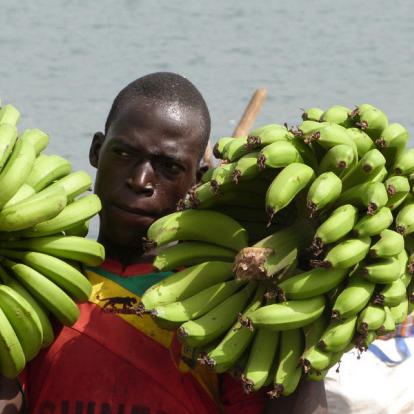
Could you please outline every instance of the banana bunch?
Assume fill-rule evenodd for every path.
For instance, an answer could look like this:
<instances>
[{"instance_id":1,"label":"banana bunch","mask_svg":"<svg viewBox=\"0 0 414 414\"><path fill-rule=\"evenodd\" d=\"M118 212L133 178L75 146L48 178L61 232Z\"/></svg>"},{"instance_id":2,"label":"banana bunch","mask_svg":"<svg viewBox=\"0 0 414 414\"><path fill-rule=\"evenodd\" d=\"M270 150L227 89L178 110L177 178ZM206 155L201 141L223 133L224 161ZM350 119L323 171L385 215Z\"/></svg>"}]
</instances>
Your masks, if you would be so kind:
<instances>
[{"instance_id":1,"label":"banana bunch","mask_svg":"<svg viewBox=\"0 0 414 414\"><path fill-rule=\"evenodd\" d=\"M16 128L21 114L14 106L7 104L0 109L0 374L10 378L16 377L30 360L34 358L41 349L50 345L54 339L52 324L54 319L65 325L73 325L79 317L77 302L86 302L91 294L92 286L82 272L82 265L95 266L101 263L104 258L104 247L95 241L84 238L88 231L88 220L101 210L100 199L94 194L84 194L92 185L90 175L83 171L72 172L71 164L65 159L57 155L48 155L44 153L49 141L48 135L37 129L29 129L20 134Z\"/></svg>"},{"instance_id":2,"label":"banana bunch","mask_svg":"<svg viewBox=\"0 0 414 414\"><path fill-rule=\"evenodd\" d=\"M160 271L182 269L144 292L140 306L143 312L148 312L164 329L177 329L177 335L184 344L195 349L200 363L220 373L229 371L238 376L246 393L271 385L268 395L272 398L290 395L303 377L312 380L322 380L330 368L339 362L343 353L356 346L362 353L377 336L393 332L414 307L414 197L412 190L414 175L414 150L407 150L408 133L402 125L389 122L384 112L367 103L353 109L338 104L325 110L314 107L305 111L298 126L290 128L286 125L270 124L256 129L247 136L236 138L224 137L219 139L214 149L215 156L221 160L220 164L206 172L200 181L178 205L178 211L155 222L149 229L145 243L150 248L157 247L159 252L154 264Z\"/></svg>"}]
</instances>

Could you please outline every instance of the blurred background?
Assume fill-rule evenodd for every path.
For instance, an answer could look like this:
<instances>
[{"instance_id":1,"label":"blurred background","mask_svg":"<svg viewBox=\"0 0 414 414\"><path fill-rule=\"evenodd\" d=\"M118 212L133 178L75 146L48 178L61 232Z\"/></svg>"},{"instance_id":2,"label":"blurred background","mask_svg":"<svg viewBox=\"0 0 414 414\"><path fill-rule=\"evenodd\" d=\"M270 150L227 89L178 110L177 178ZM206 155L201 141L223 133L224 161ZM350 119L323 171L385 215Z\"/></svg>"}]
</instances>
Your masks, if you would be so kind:
<instances>
[{"instance_id":1,"label":"blurred background","mask_svg":"<svg viewBox=\"0 0 414 414\"><path fill-rule=\"evenodd\" d=\"M257 2L238 0L199 2L187 0L101 0L97 2L50 0L20 0L16 2L0 1L0 98L6 103L13 103L22 113L21 127L38 127L51 135L50 152L56 152L68 158L76 169L85 169L93 175L88 159L89 143L94 132L102 129L111 104L118 91L135 78L154 71L173 71L188 77L202 92L211 111L213 144L220 136L231 134L255 88L264 87L268 92L268 97L256 121L255 126L271 122L296 124L300 122L301 108L312 106L326 108L334 104L342 104L350 107L367 102L382 108L392 121L402 123L414 134L414 121L412 116L414 35L411 3L403 0L388 1L328 0L294 0L287 2L264 0Z\"/></svg>"}]
</instances>

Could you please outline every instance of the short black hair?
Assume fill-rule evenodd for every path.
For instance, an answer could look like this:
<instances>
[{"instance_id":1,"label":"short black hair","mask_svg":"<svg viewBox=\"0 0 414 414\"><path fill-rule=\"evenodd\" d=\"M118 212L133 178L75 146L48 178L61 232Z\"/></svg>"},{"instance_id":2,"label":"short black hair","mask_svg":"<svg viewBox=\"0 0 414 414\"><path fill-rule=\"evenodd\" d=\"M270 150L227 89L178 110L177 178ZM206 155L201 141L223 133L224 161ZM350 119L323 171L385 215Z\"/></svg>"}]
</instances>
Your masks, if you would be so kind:
<instances>
[{"instance_id":1,"label":"short black hair","mask_svg":"<svg viewBox=\"0 0 414 414\"><path fill-rule=\"evenodd\" d=\"M211 123L209 111L206 103L200 92L189 80L182 76L175 73L167 72L156 72L142 77L135 80L122 89L115 98L108 115L105 125L105 135L106 135L112 123L116 118L122 108L131 102L143 98L147 98L157 100L161 102L172 102L177 103L185 107L189 107L199 113L199 117L201 137L200 145L201 147L200 160L207 146L210 135Z\"/></svg>"}]
</instances>

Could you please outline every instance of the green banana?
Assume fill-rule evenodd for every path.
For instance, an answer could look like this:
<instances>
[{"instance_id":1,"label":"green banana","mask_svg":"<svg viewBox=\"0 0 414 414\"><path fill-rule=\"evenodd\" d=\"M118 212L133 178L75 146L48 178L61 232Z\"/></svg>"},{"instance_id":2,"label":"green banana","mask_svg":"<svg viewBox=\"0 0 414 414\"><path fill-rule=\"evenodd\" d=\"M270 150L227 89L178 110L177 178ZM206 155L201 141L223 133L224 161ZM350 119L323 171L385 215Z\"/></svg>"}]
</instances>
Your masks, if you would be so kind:
<instances>
[{"instance_id":1,"label":"green banana","mask_svg":"<svg viewBox=\"0 0 414 414\"><path fill-rule=\"evenodd\" d=\"M411 203L404 206L398 213L395 220L396 226L396 231L405 236L413 232L414 230L414 203Z\"/></svg>"},{"instance_id":2,"label":"green banana","mask_svg":"<svg viewBox=\"0 0 414 414\"><path fill-rule=\"evenodd\" d=\"M236 221L229 217L216 211L200 210L186 210L173 213L167 216L168 218L162 227L160 231L154 231L154 223L148 228L148 241L151 246L161 246L177 240L185 240L202 241L207 242L238 251L247 245L247 232Z\"/></svg>"},{"instance_id":3,"label":"green banana","mask_svg":"<svg viewBox=\"0 0 414 414\"><path fill-rule=\"evenodd\" d=\"M332 172L325 172L318 176L312 183L307 194L307 206L310 211L311 217L317 211L327 206L336 201L340 194L342 190L342 183L340 179L337 175Z\"/></svg>"},{"instance_id":4,"label":"green banana","mask_svg":"<svg viewBox=\"0 0 414 414\"><path fill-rule=\"evenodd\" d=\"M350 137L354 142L356 145L359 159L360 158L362 158L366 153L375 148L375 145L372 139L364 132L358 128L347 128L347 132Z\"/></svg>"},{"instance_id":5,"label":"green banana","mask_svg":"<svg viewBox=\"0 0 414 414\"><path fill-rule=\"evenodd\" d=\"M35 150L31 142L23 139L18 139L15 144L8 160L0 174L0 188L2 189L0 193L0 208L3 208L6 203L15 195L30 173L36 157Z\"/></svg>"},{"instance_id":6,"label":"green banana","mask_svg":"<svg viewBox=\"0 0 414 414\"><path fill-rule=\"evenodd\" d=\"M227 331L234 323L237 318L237 314L243 309L257 287L257 282L250 282L241 290L230 296L220 304L199 318L194 320L187 321L181 325L177 332L178 338L188 346L194 347L206 345Z\"/></svg>"},{"instance_id":7,"label":"green banana","mask_svg":"<svg viewBox=\"0 0 414 414\"><path fill-rule=\"evenodd\" d=\"M189 241L180 243L160 251L157 255L153 263L155 268L161 271L177 269L182 266L189 266L209 261L219 260L231 262L234 260L235 252L229 249L207 243L199 242L193 242Z\"/></svg>"},{"instance_id":8,"label":"green banana","mask_svg":"<svg viewBox=\"0 0 414 414\"><path fill-rule=\"evenodd\" d=\"M370 215L375 214L380 208L385 206L388 201L388 195L385 187L383 183L379 182L372 182L363 190L365 190L361 197L363 205L367 207L367 213Z\"/></svg>"},{"instance_id":9,"label":"green banana","mask_svg":"<svg viewBox=\"0 0 414 414\"><path fill-rule=\"evenodd\" d=\"M207 261L207 262L195 265L175 273L165 278L145 291L141 299L141 303L146 311L151 311L155 306L164 305L188 298L200 291L218 283L228 280L232 277L232 270L233 264L228 262L220 261Z\"/></svg>"},{"instance_id":10,"label":"green banana","mask_svg":"<svg viewBox=\"0 0 414 414\"><path fill-rule=\"evenodd\" d=\"M347 129L337 124L333 123L320 123L318 128L311 136L308 140L310 142L316 141L320 146L326 150L328 150L338 145L349 145L354 151L354 157L357 158L357 148L354 142L347 133Z\"/></svg>"},{"instance_id":11,"label":"green banana","mask_svg":"<svg viewBox=\"0 0 414 414\"><path fill-rule=\"evenodd\" d=\"M24 183L15 194L3 207L3 209L6 209L27 199L32 196L36 193L34 189L28 185Z\"/></svg>"},{"instance_id":12,"label":"green banana","mask_svg":"<svg viewBox=\"0 0 414 414\"><path fill-rule=\"evenodd\" d=\"M393 167L393 172L398 175L402 175L406 176L409 175L414 172L414 149L409 149L403 152L402 152L398 159L396 161Z\"/></svg>"},{"instance_id":13,"label":"green banana","mask_svg":"<svg viewBox=\"0 0 414 414\"><path fill-rule=\"evenodd\" d=\"M273 362L276 357L279 340L279 333L270 331L266 329L259 329L256 334L251 348L249 354L249 358L242 378L244 391L248 393L259 390L264 384L269 375Z\"/></svg>"},{"instance_id":14,"label":"green banana","mask_svg":"<svg viewBox=\"0 0 414 414\"><path fill-rule=\"evenodd\" d=\"M235 138L227 143L224 150L226 158L228 161L232 162L238 159L249 152L249 148L247 144L247 136L242 136Z\"/></svg>"},{"instance_id":15,"label":"green banana","mask_svg":"<svg viewBox=\"0 0 414 414\"><path fill-rule=\"evenodd\" d=\"M340 321L333 320L329 325L322 335L318 345L322 350L329 352L336 353L344 350L351 342L354 335L357 321L357 316L354 316L347 319Z\"/></svg>"},{"instance_id":16,"label":"green banana","mask_svg":"<svg viewBox=\"0 0 414 414\"><path fill-rule=\"evenodd\" d=\"M381 207L375 215L366 215L361 218L356 224L353 229L353 234L358 237L362 237L373 236L379 235L382 231L386 229L392 224L393 220L393 216L391 210L387 207Z\"/></svg>"},{"instance_id":17,"label":"green banana","mask_svg":"<svg viewBox=\"0 0 414 414\"><path fill-rule=\"evenodd\" d=\"M330 362L332 353L327 352L322 350L316 346L311 346L305 350L301 358L301 361L303 368L304 373L307 374L311 369L319 372L323 371L329 367Z\"/></svg>"},{"instance_id":18,"label":"green banana","mask_svg":"<svg viewBox=\"0 0 414 414\"><path fill-rule=\"evenodd\" d=\"M374 182L383 182L386 177L387 177L388 173L388 172L386 168L387 167L383 167L372 179L371 181Z\"/></svg>"},{"instance_id":19,"label":"green banana","mask_svg":"<svg viewBox=\"0 0 414 414\"><path fill-rule=\"evenodd\" d=\"M363 265L360 269L361 274L368 280L374 283L386 284L391 283L399 278L401 274L401 266L399 260L395 257L386 258L377 260L369 264Z\"/></svg>"},{"instance_id":20,"label":"green banana","mask_svg":"<svg viewBox=\"0 0 414 414\"><path fill-rule=\"evenodd\" d=\"M104 260L105 254L104 247L99 243L93 240L74 236L48 236L48 237L14 240L0 242L0 247L10 249L27 250L39 252L65 259L70 259L91 266L98 266Z\"/></svg>"},{"instance_id":21,"label":"green banana","mask_svg":"<svg viewBox=\"0 0 414 414\"><path fill-rule=\"evenodd\" d=\"M67 175L71 172L72 168L70 163L65 159L57 155L46 155L42 154L37 157L29 174L26 179L26 183L33 187L38 192L46 187L54 181Z\"/></svg>"},{"instance_id":22,"label":"green banana","mask_svg":"<svg viewBox=\"0 0 414 414\"><path fill-rule=\"evenodd\" d=\"M380 137L375 142L382 152L387 160L386 165L387 168L391 168L404 150L406 145L408 141L408 132L405 127L398 123L392 123L387 126L382 132Z\"/></svg>"},{"instance_id":23,"label":"green banana","mask_svg":"<svg viewBox=\"0 0 414 414\"><path fill-rule=\"evenodd\" d=\"M214 172L215 168L210 168L201 176L200 181L200 183L205 183L210 181Z\"/></svg>"},{"instance_id":24,"label":"green banana","mask_svg":"<svg viewBox=\"0 0 414 414\"><path fill-rule=\"evenodd\" d=\"M400 263L401 269L400 279L402 280L406 288L410 283L412 279L412 276L407 265L408 261L408 255L405 249L402 250L402 251L397 257Z\"/></svg>"},{"instance_id":25,"label":"green banana","mask_svg":"<svg viewBox=\"0 0 414 414\"><path fill-rule=\"evenodd\" d=\"M14 126L16 126L20 118L20 113L14 106L10 104L7 104L0 108L0 125L3 124L8 124Z\"/></svg>"},{"instance_id":26,"label":"green banana","mask_svg":"<svg viewBox=\"0 0 414 414\"><path fill-rule=\"evenodd\" d=\"M384 229L380 234L380 239L370 247L369 253L371 257L377 257L386 258L398 255L403 251L404 247L404 239L402 235L394 231L389 229Z\"/></svg>"},{"instance_id":27,"label":"green banana","mask_svg":"<svg viewBox=\"0 0 414 414\"><path fill-rule=\"evenodd\" d=\"M303 333L301 329L294 329L290 330L280 332L279 356L278 354L279 362L274 378L274 388L267 394L272 398L276 398L280 396L287 396L292 394L296 389L299 383L302 374L302 370L300 364L300 357L304 349L304 344Z\"/></svg>"},{"instance_id":28,"label":"green banana","mask_svg":"<svg viewBox=\"0 0 414 414\"><path fill-rule=\"evenodd\" d=\"M368 303L375 289L375 283L357 275L352 275L348 284L342 292L338 296L332 308L332 318L344 320L352 317L358 314Z\"/></svg>"},{"instance_id":29,"label":"green banana","mask_svg":"<svg viewBox=\"0 0 414 414\"><path fill-rule=\"evenodd\" d=\"M221 187L232 182L233 178L233 173L237 162L232 162L234 163L223 164L215 168L210 181L210 184L214 193L218 193Z\"/></svg>"},{"instance_id":30,"label":"green banana","mask_svg":"<svg viewBox=\"0 0 414 414\"><path fill-rule=\"evenodd\" d=\"M0 280L19 294L30 304L33 310L36 314L41 324L42 332L43 336L42 343L43 348L47 347L53 342L54 338L54 333L53 328L46 313L36 300L33 297L17 280L10 276L2 266L0 266Z\"/></svg>"},{"instance_id":31,"label":"green banana","mask_svg":"<svg viewBox=\"0 0 414 414\"><path fill-rule=\"evenodd\" d=\"M378 331L377 329L377 334L381 335L395 331L396 326L390 309L388 306L384 306L385 316L385 318L382 327L380 327Z\"/></svg>"},{"instance_id":32,"label":"green banana","mask_svg":"<svg viewBox=\"0 0 414 414\"><path fill-rule=\"evenodd\" d=\"M391 306L397 306L406 296L406 285L400 278L390 283L385 285L383 289L376 294L374 301L375 304Z\"/></svg>"},{"instance_id":33,"label":"green banana","mask_svg":"<svg viewBox=\"0 0 414 414\"><path fill-rule=\"evenodd\" d=\"M241 321L237 321L220 342L218 345L208 352L208 354L201 359L202 363L214 368L215 372L220 373L226 371L229 367L234 365L248 347L254 336L254 331L247 329L242 329ZM265 291L265 286L261 284L258 287L252 300L243 312L242 318L246 318L249 314L260 307L262 303Z\"/></svg>"},{"instance_id":34,"label":"green banana","mask_svg":"<svg viewBox=\"0 0 414 414\"><path fill-rule=\"evenodd\" d=\"M1 263L11 270L16 277L31 293L38 301L56 317L58 321L65 325L70 326L76 322L79 316L79 309L74 301L60 288L46 277L32 268L24 264L14 262L8 259L3 259Z\"/></svg>"},{"instance_id":35,"label":"green banana","mask_svg":"<svg viewBox=\"0 0 414 414\"><path fill-rule=\"evenodd\" d=\"M0 123L0 173L9 158L14 146L17 139L18 132L15 126L6 123L4 124Z\"/></svg>"},{"instance_id":36,"label":"green banana","mask_svg":"<svg viewBox=\"0 0 414 414\"><path fill-rule=\"evenodd\" d=\"M386 162L385 158L382 154L378 149L371 149L365 153L356 165L344 176L342 180L343 184L343 188L347 190L352 187L372 180L373 177L377 176L384 166Z\"/></svg>"},{"instance_id":37,"label":"green banana","mask_svg":"<svg viewBox=\"0 0 414 414\"><path fill-rule=\"evenodd\" d=\"M53 218L65 208L67 201L66 195L63 189L59 187L52 190L46 190L48 197L44 197L40 200L34 201L42 195L39 193L34 195L1 211L0 214L0 231L4 231L8 232L26 229L44 221Z\"/></svg>"},{"instance_id":38,"label":"green banana","mask_svg":"<svg viewBox=\"0 0 414 414\"><path fill-rule=\"evenodd\" d=\"M352 112L351 117L356 126L357 126L367 133L373 140L379 139L385 129L388 125L388 119L386 115L382 111L377 108L373 107L364 107L358 106L357 109Z\"/></svg>"},{"instance_id":39,"label":"green banana","mask_svg":"<svg viewBox=\"0 0 414 414\"><path fill-rule=\"evenodd\" d=\"M305 144L302 138L295 136L293 138L289 140L290 143L295 146L300 156L304 163L311 167L315 171L318 167L318 160L316 156L316 154L312 146L313 145L309 145Z\"/></svg>"},{"instance_id":40,"label":"green banana","mask_svg":"<svg viewBox=\"0 0 414 414\"><path fill-rule=\"evenodd\" d=\"M304 120L298 127L296 132L294 134L303 138L305 143L309 144L316 139L317 139L317 133L323 128L332 124L329 123L310 120Z\"/></svg>"},{"instance_id":41,"label":"green banana","mask_svg":"<svg viewBox=\"0 0 414 414\"><path fill-rule=\"evenodd\" d=\"M280 298L291 300L306 299L314 297L325 293L332 289L343 281L348 273L348 269L332 269L316 268L298 274L291 277L278 284L277 288L278 294Z\"/></svg>"},{"instance_id":42,"label":"green banana","mask_svg":"<svg viewBox=\"0 0 414 414\"><path fill-rule=\"evenodd\" d=\"M305 348L303 353L300 358L300 362L304 369L304 373L309 373L310 368L311 370L310 360L318 366L327 364L330 356L316 347L323 333L327 327L327 323L326 319L323 315L311 323L303 327L303 331L305 339ZM311 359L307 360L308 355Z\"/></svg>"},{"instance_id":43,"label":"green banana","mask_svg":"<svg viewBox=\"0 0 414 414\"><path fill-rule=\"evenodd\" d=\"M178 322L185 322L200 317L221 303L242 286L246 282L241 282L234 280L229 280L231 281L221 282L209 287L183 300L163 305L158 305L151 311L151 315L155 317L159 320L177 323Z\"/></svg>"},{"instance_id":44,"label":"green banana","mask_svg":"<svg viewBox=\"0 0 414 414\"><path fill-rule=\"evenodd\" d=\"M339 240L350 232L356 223L358 216L358 211L352 204L345 204L335 209L330 215L317 229L315 233L313 245L317 251L320 248L325 244L333 243Z\"/></svg>"},{"instance_id":45,"label":"green banana","mask_svg":"<svg viewBox=\"0 0 414 414\"><path fill-rule=\"evenodd\" d=\"M30 141L33 145L35 149L36 155L39 155L47 146L49 142L49 138L47 134L42 131L38 129L27 129L29 130L25 130L23 134L21 135L21 139L24 139Z\"/></svg>"},{"instance_id":46,"label":"green banana","mask_svg":"<svg viewBox=\"0 0 414 414\"><path fill-rule=\"evenodd\" d=\"M248 318L247 325L253 325L253 327L269 329L273 331L291 329L302 327L311 323L321 315L325 307L325 299L322 295L311 298L302 300L294 300L281 303L267 305L262 307L250 314Z\"/></svg>"},{"instance_id":47,"label":"green banana","mask_svg":"<svg viewBox=\"0 0 414 414\"><path fill-rule=\"evenodd\" d=\"M302 118L304 121L308 120L315 121L319 122L324 112L324 110L320 108L316 107L312 107L303 111L302 116Z\"/></svg>"},{"instance_id":48,"label":"green banana","mask_svg":"<svg viewBox=\"0 0 414 414\"><path fill-rule=\"evenodd\" d=\"M272 123L273 124L266 124L257 128L256 128L249 133L250 136L256 136L263 132L267 130L275 130L279 129L286 130L286 128L284 125Z\"/></svg>"},{"instance_id":49,"label":"green banana","mask_svg":"<svg viewBox=\"0 0 414 414\"><path fill-rule=\"evenodd\" d=\"M264 147L261 151L257 159L258 166L262 170L266 168L282 168L287 166L292 163L299 163L303 161L297 149L290 141L277 141L271 144Z\"/></svg>"},{"instance_id":50,"label":"green banana","mask_svg":"<svg viewBox=\"0 0 414 414\"><path fill-rule=\"evenodd\" d=\"M290 203L300 191L304 189L315 177L314 170L305 164L297 163L291 163L281 171L271 183L266 194L266 199L265 204L270 220L270 221L277 212L290 204Z\"/></svg>"},{"instance_id":51,"label":"green banana","mask_svg":"<svg viewBox=\"0 0 414 414\"><path fill-rule=\"evenodd\" d=\"M0 374L8 378L16 378L23 369L26 362L23 350L19 340L13 328L1 307L0 308L0 327L1 325L0 334Z\"/></svg>"},{"instance_id":52,"label":"green banana","mask_svg":"<svg viewBox=\"0 0 414 414\"><path fill-rule=\"evenodd\" d=\"M356 158L355 157L354 147L344 144L340 144L332 147L327 151L325 155L320 162L318 170L319 175L325 172L330 171L334 173L339 177L343 177L352 167Z\"/></svg>"},{"instance_id":53,"label":"green banana","mask_svg":"<svg viewBox=\"0 0 414 414\"><path fill-rule=\"evenodd\" d=\"M340 105L334 105L326 110L320 117L320 121L325 122L331 122L342 126L346 128L350 127L352 124L350 120L351 109Z\"/></svg>"},{"instance_id":54,"label":"green banana","mask_svg":"<svg viewBox=\"0 0 414 414\"><path fill-rule=\"evenodd\" d=\"M180 209L187 208L207 209L214 208L223 205L254 208L263 208L263 195L261 193L262 187L266 186L267 190L267 182L260 180L250 180L239 182L236 187L233 183L231 188L226 185L219 187L217 192L217 187L212 186L210 182L205 183L191 190L183 202L179 204Z\"/></svg>"},{"instance_id":55,"label":"green banana","mask_svg":"<svg viewBox=\"0 0 414 414\"><path fill-rule=\"evenodd\" d=\"M70 236L85 237L88 235L89 231L89 220L87 220L79 223L66 229L65 230L64 232L66 236Z\"/></svg>"},{"instance_id":56,"label":"green banana","mask_svg":"<svg viewBox=\"0 0 414 414\"><path fill-rule=\"evenodd\" d=\"M403 176L392 176L385 181L385 184L389 199L386 206L393 210L400 206L404 201L407 197L410 192L410 184L408 178Z\"/></svg>"},{"instance_id":57,"label":"green banana","mask_svg":"<svg viewBox=\"0 0 414 414\"><path fill-rule=\"evenodd\" d=\"M31 267L48 278L72 297L81 302L86 302L89 298L92 291L92 286L86 277L78 270L63 260L53 256L44 253L25 251L9 250L0 248L0 255L9 258L17 260Z\"/></svg>"},{"instance_id":58,"label":"green banana","mask_svg":"<svg viewBox=\"0 0 414 414\"><path fill-rule=\"evenodd\" d=\"M56 186L61 186L64 190L67 196L68 200L72 200L79 195L83 193L87 190L91 190L92 181L91 177L87 172L83 171L77 171L69 174L64 177L59 179L52 184L46 188L52 188Z\"/></svg>"},{"instance_id":59,"label":"green banana","mask_svg":"<svg viewBox=\"0 0 414 414\"><path fill-rule=\"evenodd\" d=\"M39 319L36 313L26 299L10 287L5 285L0 285L0 298L1 308L12 326L18 338L24 354L26 361L29 361L35 357L41 348L43 337L42 327Z\"/></svg>"},{"instance_id":60,"label":"green banana","mask_svg":"<svg viewBox=\"0 0 414 414\"><path fill-rule=\"evenodd\" d=\"M253 131L249 134L247 142L248 144L248 148L251 150L259 149L278 141L289 140L293 137L293 134L284 126L276 124L271 124L261 129Z\"/></svg>"},{"instance_id":61,"label":"green banana","mask_svg":"<svg viewBox=\"0 0 414 414\"><path fill-rule=\"evenodd\" d=\"M370 181L356 185L344 191L338 199L336 204L352 204L356 207L361 208L366 207L368 214L372 214L380 208L385 206L388 201L388 194L383 183Z\"/></svg>"},{"instance_id":62,"label":"green banana","mask_svg":"<svg viewBox=\"0 0 414 414\"><path fill-rule=\"evenodd\" d=\"M374 331L380 328L384 321L386 316L384 308L381 306L371 304L364 308L358 317L357 326L357 331L363 334L369 330Z\"/></svg>"},{"instance_id":63,"label":"green banana","mask_svg":"<svg viewBox=\"0 0 414 414\"><path fill-rule=\"evenodd\" d=\"M34 225L34 226L26 230L21 231L20 235L23 237L41 237L57 233L64 231L89 219L95 215L100 211L102 206L99 198L96 194L92 194L79 198L67 206L54 217L50 219Z\"/></svg>"},{"instance_id":64,"label":"green banana","mask_svg":"<svg viewBox=\"0 0 414 414\"><path fill-rule=\"evenodd\" d=\"M226 146L226 145L230 143L234 138L232 137L223 137L218 139L217 143L214 145L213 149L213 153L216 158L221 159L226 159L224 151Z\"/></svg>"},{"instance_id":65,"label":"green banana","mask_svg":"<svg viewBox=\"0 0 414 414\"><path fill-rule=\"evenodd\" d=\"M254 178L260 173L260 170L257 159L259 154L258 152L253 152L245 155L235 162L235 165L232 174L232 180L237 184L240 180L244 180Z\"/></svg>"},{"instance_id":66,"label":"green banana","mask_svg":"<svg viewBox=\"0 0 414 414\"><path fill-rule=\"evenodd\" d=\"M408 312L408 298L405 296L403 300L396 306L392 307L390 307L390 311L392 316L395 323L396 324L400 324L404 322L407 316Z\"/></svg>"},{"instance_id":67,"label":"green banana","mask_svg":"<svg viewBox=\"0 0 414 414\"><path fill-rule=\"evenodd\" d=\"M311 368L307 371L306 375L306 379L313 381L323 381L328 373L329 369L329 368L324 370L318 371ZM333 357L333 355L331 355L331 360Z\"/></svg>"},{"instance_id":68,"label":"green banana","mask_svg":"<svg viewBox=\"0 0 414 414\"><path fill-rule=\"evenodd\" d=\"M364 259L368 252L370 246L371 240L369 237L360 237L362 238L348 239L339 243L328 252L324 260L316 260L312 261L312 265L319 267L323 267L330 268L330 267L346 269L352 267Z\"/></svg>"}]
</instances>

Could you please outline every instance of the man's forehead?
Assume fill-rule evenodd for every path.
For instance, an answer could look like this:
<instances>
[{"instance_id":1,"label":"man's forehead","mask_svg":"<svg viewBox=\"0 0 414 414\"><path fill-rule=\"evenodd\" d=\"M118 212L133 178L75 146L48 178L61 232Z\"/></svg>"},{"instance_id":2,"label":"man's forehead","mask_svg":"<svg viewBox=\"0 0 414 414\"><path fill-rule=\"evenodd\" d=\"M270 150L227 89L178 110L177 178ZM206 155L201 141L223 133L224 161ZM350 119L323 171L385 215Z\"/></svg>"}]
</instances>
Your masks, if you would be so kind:
<instances>
[{"instance_id":1,"label":"man's forehead","mask_svg":"<svg viewBox=\"0 0 414 414\"><path fill-rule=\"evenodd\" d=\"M191 130L193 133L195 129L200 129L200 113L196 110L180 103L176 101L163 101L151 99L145 99L128 103L120 109L113 123L116 129L121 129L126 127L149 128L153 129L156 128L167 130L171 134L181 136L184 130ZM188 135L189 131L185 131Z\"/></svg>"}]
</instances>

